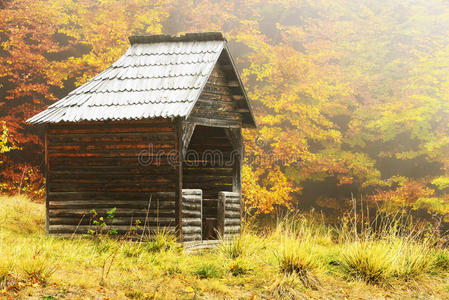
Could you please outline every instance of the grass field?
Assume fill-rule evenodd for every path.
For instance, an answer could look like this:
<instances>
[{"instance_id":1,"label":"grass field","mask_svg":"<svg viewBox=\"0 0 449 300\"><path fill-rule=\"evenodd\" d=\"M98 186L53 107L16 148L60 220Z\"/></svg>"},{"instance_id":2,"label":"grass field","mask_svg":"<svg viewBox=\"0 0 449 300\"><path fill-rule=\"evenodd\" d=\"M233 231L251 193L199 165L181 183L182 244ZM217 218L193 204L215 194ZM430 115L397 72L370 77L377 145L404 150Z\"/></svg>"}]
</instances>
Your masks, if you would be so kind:
<instances>
[{"instance_id":1,"label":"grass field","mask_svg":"<svg viewBox=\"0 0 449 300\"><path fill-rule=\"evenodd\" d=\"M381 299L386 298L409 299L449 299L449 252L442 246L446 241L432 231L403 229L395 220L382 223L377 231L361 230L356 237L349 223L337 228L323 225L321 221L310 217L290 216L272 228L256 229L246 226L241 238L233 241L225 241L216 249L188 254L178 245L170 234L161 233L151 240L133 242L111 238L106 236L63 238L46 236L44 230L44 207L21 197L0 197L0 298L47 299L73 298L84 299L309 299Z\"/></svg>"}]
</instances>

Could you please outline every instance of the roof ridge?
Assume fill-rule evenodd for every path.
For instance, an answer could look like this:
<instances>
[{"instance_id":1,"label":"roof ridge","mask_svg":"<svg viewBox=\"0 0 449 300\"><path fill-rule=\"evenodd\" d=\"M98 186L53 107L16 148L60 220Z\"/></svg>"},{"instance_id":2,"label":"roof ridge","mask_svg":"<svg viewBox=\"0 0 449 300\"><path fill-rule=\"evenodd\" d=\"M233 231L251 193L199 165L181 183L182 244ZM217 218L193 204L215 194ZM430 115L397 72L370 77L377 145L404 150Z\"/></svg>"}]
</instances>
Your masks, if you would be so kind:
<instances>
[{"instance_id":1,"label":"roof ridge","mask_svg":"<svg viewBox=\"0 0 449 300\"><path fill-rule=\"evenodd\" d=\"M186 33L183 35L178 36L174 35L161 34L151 35L135 35L128 38L131 45L135 44L150 43L173 42L178 42L201 41L226 41L226 39L222 33L223 32L197 32L195 33Z\"/></svg>"}]
</instances>

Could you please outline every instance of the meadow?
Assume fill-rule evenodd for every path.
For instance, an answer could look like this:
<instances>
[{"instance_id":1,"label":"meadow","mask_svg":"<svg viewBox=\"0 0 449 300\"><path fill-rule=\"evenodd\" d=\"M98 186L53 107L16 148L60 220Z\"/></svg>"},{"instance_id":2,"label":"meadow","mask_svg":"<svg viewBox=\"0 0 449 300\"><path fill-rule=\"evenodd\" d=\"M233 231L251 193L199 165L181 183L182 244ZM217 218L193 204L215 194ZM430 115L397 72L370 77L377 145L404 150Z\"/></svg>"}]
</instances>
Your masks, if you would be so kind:
<instances>
[{"instance_id":1,"label":"meadow","mask_svg":"<svg viewBox=\"0 0 449 300\"><path fill-rule=\"evenodd\" d=\"M176 241L175 236L162 230L150 237L135 241L105 235L56 237L45 235L44 205L32 202L24 196L0 197L0 298L10 299L62 299L297 299L381 299L385 298L402 299L449 299L449 252L445 247L447 240L436 228L408 223L406 218L399 215L378 217L375 224L357 224L348 216L335 226L325 225L320 217L298 214L285 216L272 226L259 227L247 221L241 237L224 241L215 249L192 252L185 251Z\"/></svg>"}]
</instances>

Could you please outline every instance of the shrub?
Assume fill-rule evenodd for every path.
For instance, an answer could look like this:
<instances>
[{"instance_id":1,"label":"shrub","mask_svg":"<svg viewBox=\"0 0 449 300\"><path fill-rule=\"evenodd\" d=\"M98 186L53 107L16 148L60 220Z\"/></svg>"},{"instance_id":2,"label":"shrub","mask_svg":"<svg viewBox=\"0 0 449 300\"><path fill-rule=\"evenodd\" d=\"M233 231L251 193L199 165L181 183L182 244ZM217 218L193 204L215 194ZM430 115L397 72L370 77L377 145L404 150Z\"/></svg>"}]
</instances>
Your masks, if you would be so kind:
<instances>
[{"instance_id":1,"label":"shrub","mask_svg":"<svg viewBox=\"0 0 449 300\"><path fill-rule=\"evenodd\" d=\"M437 253L434 257L432 264L433 269L435 269L443 271L449 271L449 255L447 251L440 251L442 252L437 252Z\"/></svg>"},{"instance_id":2,"label":"shrub","mask_svg":"<svg viewBox=\"0 0 449 300\"><path fill-rule=\"evenodd\" d=\"M221 277L221 273L219 269L215 265L208 263L204 263L199 265L198 265L194 271L193 274L197 276L201 279L212 278L217 278Z\"/></svg>"}]
</instances>

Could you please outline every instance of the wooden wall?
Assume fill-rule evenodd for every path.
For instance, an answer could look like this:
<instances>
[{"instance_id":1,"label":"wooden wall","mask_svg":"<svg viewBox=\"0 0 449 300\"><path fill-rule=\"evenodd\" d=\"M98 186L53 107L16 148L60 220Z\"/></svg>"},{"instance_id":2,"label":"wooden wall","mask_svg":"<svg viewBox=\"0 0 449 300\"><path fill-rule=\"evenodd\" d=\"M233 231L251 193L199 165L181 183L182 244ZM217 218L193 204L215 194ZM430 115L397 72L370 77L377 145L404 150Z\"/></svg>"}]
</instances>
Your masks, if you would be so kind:
<instances>
[{"instance_id":1,"label":"wooden wall","mask_svg":"<svg viewBox=\"0 0 449 300\"><path fill-rule=\"evenodd\" d=\"M182 189L182 230L183 242L202 241L202 191L199 189Z\"/></svg>"},{"instance_id":2,"label":"wooden wall","mask_svg":"<svg viewBox=\"0 0 449 300\"><path fill-rule=\"evenodd\" d=\"M218 230L221 235L225 240L230 239L235 235L240 234L241 230L241 197L240 193L232 192L220 192L218 198L218 220L217 224Z\"/></svg>"},{"instance_id":3,"label":"wooden wall","mask_svg":"<svg viewBox=\"0 0 449 300\"><path fill-rule=\"evenodd\" d=\"M153 227L160 226L175 226L176 193L178 173L177 167L171 164L167 156L161 156L160 161L156 161L156 154L160 149L167 153L178 148L176 123L164 119L158 120L126 122L104 122L49 125L46 138L47 182L47 195L48 233L73 233L76 229L78 233L86 233L91 222L91 210L95 209L99 215L116 206L114 222L119 232L126 232L131 224L140 219L141 227L144 224L149 203L151 207L149 214L149 225ZM142 150L148 151L143 156L146 166L139 162L139 156ZM153 161L149 163L149 144L153 145Z\"/></svg>"}]
</instances>

